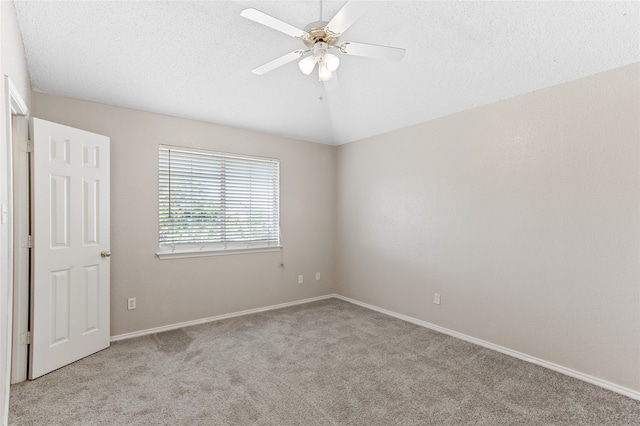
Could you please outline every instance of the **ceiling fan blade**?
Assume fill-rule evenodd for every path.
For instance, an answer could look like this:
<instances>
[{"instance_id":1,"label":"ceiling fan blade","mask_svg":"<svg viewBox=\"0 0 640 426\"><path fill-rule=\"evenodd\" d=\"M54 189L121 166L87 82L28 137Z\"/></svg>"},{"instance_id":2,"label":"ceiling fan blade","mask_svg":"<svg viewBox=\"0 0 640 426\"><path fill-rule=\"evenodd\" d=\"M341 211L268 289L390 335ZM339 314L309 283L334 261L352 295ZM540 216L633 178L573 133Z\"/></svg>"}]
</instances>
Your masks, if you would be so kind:
<instances>
[{"instance_id":1,"label":"ceiling fan blade","mask_svg":"<svg viewBox=\"0 0 640 426\"><path fill-rule=\"evenodd\" d=\"M302 57L308 51L300 50L296 50L280 57L267 63L252 70L252 73L259 75L262 75L272 70Z\"/></svg>"},{"instance_id":2,"label":"ceiling fan blade","mask_svg":"<svg viewBox=\"0 0 640 426\"><path fill-rule=\"evenodd\" d=\"M341 34L345 31L361 16L363 15L370 6L369 2L353 1L348 1L336 14L326 26L330 31L337 34Z\"/></svg>"},{"instance_id":3,"label":"ceiling fan blade","mask_svg":"<svg viewBox=\"0 0 640 426\"><path fill-rule=\"evenodd\" d=\"M291 36L304 39L309 37L308 33L291 25L269 15L265 13L249 7L241 12L241 16L276 30Z\"/></svg>"},{"instance_id":4,"label":"ceiling fan blade","mask_svg":"<svg viewBox=\"0 0 640 426\"><path fill-rule=\"evenodd\" d=\"M334 70L333 74L333 78L329 80L323 82L325 92L330 93L328 92L333 92L339 89L339 80L336 72Z\"/></svg>"},{"instance_id":5,"label":"ceiling fan blade","mask_svg":"<svg viewBox=\"0 0 640 426\"><path fill-rule=\"evenodd\" d=\"M393 61L399 61L404 57L406 50L401 48L354 42L345 42L340 44L339 48L342 53L351 55L360 56L378 59L383 59Z\"/></svg>"}]
</instances>

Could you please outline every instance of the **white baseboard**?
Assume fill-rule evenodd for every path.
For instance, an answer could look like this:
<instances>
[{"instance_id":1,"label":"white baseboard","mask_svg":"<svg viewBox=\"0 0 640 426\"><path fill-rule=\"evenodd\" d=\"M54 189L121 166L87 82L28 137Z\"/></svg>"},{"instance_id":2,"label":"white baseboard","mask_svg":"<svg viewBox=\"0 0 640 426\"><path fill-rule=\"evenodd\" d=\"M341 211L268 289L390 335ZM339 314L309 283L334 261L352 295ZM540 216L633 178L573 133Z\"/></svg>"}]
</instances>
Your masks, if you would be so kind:
<instances>
[{"instance_id":1,"label":"white baseboard","mask_svg":"<svg viewBox=\"0 0 640 426\"><path fill-rule=\"evenodd\" d=\"M401 314L382 308L355 300L341 295L336 294L334 297L353 304L388 315L417 325L422 326L483 347L514 357L518 359L538 365L611 391L618 393L636 400L640 400L640 392L624 387L578 371L535 357L461 333L421 320Z\"/></svg>"},{"instance_id":2,"label":"white baseboard","mask_svg":"<svg viewBox=\"0 0 640 426\"><path fill-rule=\"evenodd\" d=\"M185 327L222 320L235 317L288 307L317 301L332 298L339 297L335 293L321 296L290 302L258 308L210 317L178 323L127 333L111 336L110 341L114 342L162 332L169 331Z\"/></svg>"},{"instance_id":3,"label":"white baseboard","mask_svg":"<svg viewBox=\"0 0 640 426\"><path fill-rule=\"evenodd\" d=\"M424 321L359 301L335 293L326 295L290 302L231 313L158 327L112 336L109 341L113 342L173 330L181 328L240 316L283 308L331 298L335 298L375 311L463 340L549 369L623 395L640 401L640 392L627 388L569 368L538 358L480 339L470 336Z\"/></svg>"}]
</instances>

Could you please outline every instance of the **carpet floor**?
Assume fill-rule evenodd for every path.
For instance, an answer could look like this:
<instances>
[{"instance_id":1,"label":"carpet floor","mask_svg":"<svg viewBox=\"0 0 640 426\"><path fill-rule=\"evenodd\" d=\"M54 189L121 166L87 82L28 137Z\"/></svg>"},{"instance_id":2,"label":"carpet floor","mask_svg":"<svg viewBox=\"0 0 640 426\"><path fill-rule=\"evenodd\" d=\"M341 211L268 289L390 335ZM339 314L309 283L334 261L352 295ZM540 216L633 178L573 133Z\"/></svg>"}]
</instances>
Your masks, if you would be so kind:
<instances>
[{"instance_id":1,"label":"carpet floor","mask_svg":"<svg viewBox=\"0 0 640 426\"><path fill-rule=\"evenodd\" d=\"M11 386L9 424L14 425L604 425L640 425L640 402L503 354L336 299L327 300L205 324L113 343L110 348L33 381Z\"/></svg>"}]
</instances>

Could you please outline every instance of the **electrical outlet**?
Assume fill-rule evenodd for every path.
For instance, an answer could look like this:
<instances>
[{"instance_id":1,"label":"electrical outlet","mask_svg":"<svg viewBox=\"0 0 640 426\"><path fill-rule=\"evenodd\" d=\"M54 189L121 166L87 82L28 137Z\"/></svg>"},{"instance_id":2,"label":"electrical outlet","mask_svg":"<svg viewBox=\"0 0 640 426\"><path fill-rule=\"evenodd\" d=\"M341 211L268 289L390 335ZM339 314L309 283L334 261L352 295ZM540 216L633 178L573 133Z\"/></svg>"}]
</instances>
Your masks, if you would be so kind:
<instances>
[{"instance_id":1,"label":"electrical outlet","mask_svg":"<svg viewBox=\"0 0 640 426\"><path fill-rule=\"evenodd\" d=\"M434 304L439 305L441 304L441 297L439 293L434 293L434 298L433 300Z\"/></svg>"},{"instance_id":2,"label":"electrical outlet","mask_svg":"<svg viewBox=\"0 0 640 426\"><path fill-rule=\"evenodd\" d=\"M298 275L298 284L302 284L303 282L303 275Z\"/></svg>"},{"instance_id":3,"label":"electrical outlet","mask_svg":"<svg viewBox=\"0 0 640 426\"><path fill-rule=\"evenodd\" d=\"M318 282L320 279L320 272L316 272L315 278Z\"/></svg>"},{"instance_id":4,"label":"electrical outlet","mask_svg":"<svg viewBox=\"0 0 640 426\"><path fill-rule=\"evenodd\" d=\"M136 309L136 298L129 298L127 301L127 309L130 310Z\"/></svg>"}]
</instances>

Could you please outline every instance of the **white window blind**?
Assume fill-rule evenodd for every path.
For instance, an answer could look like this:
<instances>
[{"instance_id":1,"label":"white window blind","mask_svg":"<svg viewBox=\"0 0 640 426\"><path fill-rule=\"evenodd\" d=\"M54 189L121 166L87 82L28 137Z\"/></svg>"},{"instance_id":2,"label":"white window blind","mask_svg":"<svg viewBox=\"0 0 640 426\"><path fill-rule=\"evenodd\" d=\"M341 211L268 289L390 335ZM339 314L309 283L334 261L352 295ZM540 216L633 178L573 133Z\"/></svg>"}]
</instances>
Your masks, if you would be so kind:
<instances>
[{"instance_id":1,"label":"white window blind","mask_svg":"<svg viewBox=\"0 0 640 426\"><path fill-rule=\"evenodd\" d=\"M159 227L160 255L164 252L193 252L235 250L262 248L279 246L279 161L274 159L255 158L196 150L161 146L159 152Z\"/></svg>"}]
</instances>

